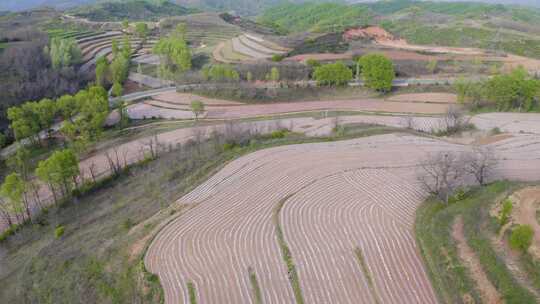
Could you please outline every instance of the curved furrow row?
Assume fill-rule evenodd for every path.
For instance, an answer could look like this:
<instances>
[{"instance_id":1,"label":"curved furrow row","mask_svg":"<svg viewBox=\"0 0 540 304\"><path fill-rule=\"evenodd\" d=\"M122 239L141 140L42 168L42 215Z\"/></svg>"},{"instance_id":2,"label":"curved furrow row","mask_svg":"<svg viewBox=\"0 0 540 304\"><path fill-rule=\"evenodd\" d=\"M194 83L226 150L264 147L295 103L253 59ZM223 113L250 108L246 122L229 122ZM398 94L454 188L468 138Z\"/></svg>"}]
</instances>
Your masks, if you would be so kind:
<instances>
[{"instance_id":1,"label":"curved furrow row","mask_svg":"<svg viewBox=\"0 0 540 304\"><path fill-rule=\"evenodd\" d=\"M285 205L282 218L284 230L298 265L300 276L308 303L356 303L361 302L374 303L373 297L377 297L380 303L404 303L404 297L411 303L430 303L436 301L417 253L411 233L403 224L399 224L380 206L382 202L374 201L372 190L380 186L380 179L374 177L387 175L378 170L360 170L365 174L355 175L352 179L359 176L363 179L355 187L351 186L349 172L318 181L293 197ZM355 247L360 247L364 253L378 291L376 295L371 294L354 255ZM407 202L414 207L419 201L417 195L413 195ZM419 293L417 287L429 287L424 291ZM357 281L363 279L362 284Z\"/></svg>"}]
</instances>

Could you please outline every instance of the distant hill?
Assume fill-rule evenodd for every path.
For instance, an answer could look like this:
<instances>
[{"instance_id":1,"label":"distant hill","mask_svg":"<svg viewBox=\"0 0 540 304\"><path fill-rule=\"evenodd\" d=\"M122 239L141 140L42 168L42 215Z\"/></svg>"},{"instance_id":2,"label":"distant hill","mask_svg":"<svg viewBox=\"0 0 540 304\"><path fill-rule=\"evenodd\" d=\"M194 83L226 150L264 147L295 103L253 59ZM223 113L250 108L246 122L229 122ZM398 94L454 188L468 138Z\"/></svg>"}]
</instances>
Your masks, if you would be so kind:
<instances>
[{"instance_id":1,"label":"distant hill","mask_svg":"<svg viewBox=\"0 0 540 304\"><path fill-rule=\"evenodd\" d=\"M39 7L46 6L62 9L64 9L87 4L95 3L97 0L0 0L0 10L15 11L19 11L31 9Z\"/></svg>"},{"instance_id":2,"label":"distant hill","mask_svg":"<svg viewBox=\"0 0 540 304\"><path fill-rule=\"evenodd\" d=\"M195 7L207 10L220 11L233 11L240 14L247 15L254 15L269 7L287 2L295 3L308 2L305 0L224 0L169 0L179 5L186 7ZM124 2L124 0L0 0L0 11L6 10L17 11L26 10L42 6L46 6L63 9L73 8L79 6L107 2ZM327 0L324 2L331 2L334 0ZM153 2L157 0L147 0ZM314 0L320 2L320 0Z\"/></svg>"},{"instance_id":3,"label":"distant hill","mask_svg":"<svg viewBox=\"0 0 540 304\"><path fill-rule=\"evenodd\" d=\"M199 11L191 8L187 8L165 0L152 1L144 0L129 0L125 1L104 2L80 7L69 10L68 13L80 17L86 18L93 21L120 21L125 19L134 20L156 20L163 17L172 16L179 16L197 12Z\"/></svg>"},{"instance_id":4,"label":"distant hill","mask_svg":"<svg viewBox=\"0 0 540 304\"><path fill-rule=\"evenodd\" d=\"M540 0L471 0L434 0L434 2L479 2L491 4L517 5L526 6L536 7L540 7ZM388 0L350 0L346 2L353 3L364 3L383 2ZM402 1L406 3L406 0Z\"/></svg>"},{"instance_id":5,"label":"distant hill","mask_svg":"<svg viewBox=\"0 0 540 304\"><path fill-rule=\"evenodd\" d=\"M258 21L268 26L272 26L279 30L301 34L305 32L339 32L348 27L363 26L366 22L383 27L396 37L403 38L414 44L465 47L475 47L531 57L540 58L540 9L529 7L473 2L454 2L399 0L351 4L284 4L267 9L258 17Z\"/></svg>"}]
</instances>

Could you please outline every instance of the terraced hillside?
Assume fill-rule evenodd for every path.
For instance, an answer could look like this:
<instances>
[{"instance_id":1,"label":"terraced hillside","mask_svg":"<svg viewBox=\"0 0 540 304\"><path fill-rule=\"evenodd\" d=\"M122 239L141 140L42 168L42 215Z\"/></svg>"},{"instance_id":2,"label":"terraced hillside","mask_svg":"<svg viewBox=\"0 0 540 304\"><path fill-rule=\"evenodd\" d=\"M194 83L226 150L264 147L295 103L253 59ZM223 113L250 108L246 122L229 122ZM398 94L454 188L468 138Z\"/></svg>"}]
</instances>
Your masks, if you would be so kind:
<instances>
[{"instance_id":1,"label":"terraced hillside","mask_svg":"<svg viewBox=\"0 0 540 304\"><path fill-rule=\"evenodd\" d=\"M116 39L121 46L123 38L125 34L120 31L109 31L107 32L94 32L86 33L78 37L75 37L81 49L83 57L83 64L81 68L86 71L92 68L99 57L104 56L110 61L112 59L112 41ZM142 40L136 37L129 35L131 47L134 51L133 57L138 57L149 53L151 49L156 42L156 40L151 38L146 41L144 45Z\"/></svg>"},{"instance_id":2,"label":"terraced hillside","mask_svg":"<svg viewBox=\"0 0 540 304\"><path fill-rule=\"evenodd\" d=\"M172 17L163 20L160 25L164 32L174 29L178 23L182 23L186 24L187 31L186 36L187 40L196 48L195 52L200 52L211 53L214 47L220 43L238 35L241 33L240 28L224 21L217 13L200 13L183 16Z\"/></svg>"},{"instance_id":3,"label":"terraced hillside","mask_svg":"<svg viewBox=\"0 0 540 304\"><path fill-rule=\"evenodd\" d=\"M439 151L465 151L470 147L422 137L394 134L333 143L311 144L281 147L256 152L231 163L206 182L176 202L192 207L185 215L177 218L161 231L150 247L145 260L149 270L159 275L165 291L166 303L190 303L190 294L202 303L244 303L259 298L266 303L437 303L437 298L431 286L416 246L413 232L414 212L425 196L416 179L418 163L427 155ZM534 152L540 148L537 135L518 135L514 138L492 144L502 162L497 168L497 178L532 180L540 178L539 161Z\"/></svg>"},{"instance_id":4,"label":"terraced hillside","mask_svg":"<svg viewBox=\"0 0 540 304\"><path fill-rule=\"evenodd\" d=\"M271 58L276 55L285 55L289 50L289 49L282 47L263 38L252 34L243 34L233 38L229 41L227 41L218 46L214 52L214 58L219 61L224 62L247 61L262 60Z\"/></svg>"}]
</instances>

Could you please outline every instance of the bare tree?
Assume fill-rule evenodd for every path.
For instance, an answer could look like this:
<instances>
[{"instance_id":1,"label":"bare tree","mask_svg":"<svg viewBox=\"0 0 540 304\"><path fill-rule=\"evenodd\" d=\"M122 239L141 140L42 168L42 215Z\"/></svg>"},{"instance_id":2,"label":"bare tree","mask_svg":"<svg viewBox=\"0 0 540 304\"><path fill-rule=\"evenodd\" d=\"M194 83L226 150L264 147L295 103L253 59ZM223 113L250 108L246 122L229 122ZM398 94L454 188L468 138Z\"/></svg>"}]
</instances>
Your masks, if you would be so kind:
<instances>
[{"instance_id":1,"label":"bare tree","mask_svg":"<svg viewBox=\"0 0 540 304\"><path fill-rule=\"evenodd\" d=\"M465 172L463 163L463 159L458 153L450 152L439 152L428 156L424 161L420 163L421 172L418 175L418 180L426 192L437 197L443 202L448 203L450 196L462 185Z\"/></svg>"},{"instance_id":2,"label":"bare tree","mask_svg":"<svg viewBox=\"0 0 540 304\"><path fill-rule=\"evenodd\" d=\"M413 117L409 115L402 117L404 127L407 129L411 130L415 130L415 122Z\"/></svg>"},{"instance_id":3,"label":"bare tree","mask_svg":"<svg viewBox=\"0 0 540 304\"><path fill-rule=\"evenodd\" d=\"M449 106L443 118L442 126L443 130L447 133L454 133L458 132L464 128L466 121L462 111L454 106Z\"/></svg>"},{"instance_id":4,"label":"bare tree","mask_svg":"<svg viewBox=\"0 0 540 304\"><path fill-rule=\"evenodd\" d=\"M206 133L206 128L198 127L194 128L192 128L192 137L196 145L198 154L201 154L201 146L205 138L207 131Z\"/></svg>"},{"instance_id":5,"label":"bare tree","mask_svg":"<svg viewBox=\"0 0 540 304\"><path fill-rule=\"evenodd\" d=\"M93 161L89 167L89 170L93 183L97 182L96 181L96 165Z\"/></svg>"},{"instance_id":6,"label":"bare tree","mask_svg":"<svg viewBox=\"0 0 540 304\"><path fill-rule=\"evenodd\" d=\"M493 174L494 169L498 163L493 150L489 147L485 147L475 146L472 152L464 154L463 158L464 168L466 173L473 175L477 182L481 185L485 185Z\"/></svg>"},{"instance_id":7,"label":"bare tree","mask_svg":"<svg viewBox=\"0 0 540 304\"><path fill-rule=\"evenodd\" d=\"M105 156L107 159L109 166L110 169L113 174L114 175L118 175L121 171L122 168L118 152L118 148L113 148L113 152L114 154L109 153L109 151L105 152Z\"/></svg>"},{"instance_id":8,"label":"bare tree","mask_svg":"<svg viewBox=\"0 0 540 304\"><path fill-rule=\"evenodd\" d=\"M159 148L160 144L159 143L157 134L154 134L154 135L144 142L143 143L143 144L147 149L150 153L150 155L152 159L156 159L159 155Z\"/></svg>"},{"instance_id":9,"label":"bare tree","mask_svg":"<svg viewBox=\"0 0 540 304\"><path fill-rule=\"evenodd\" d=\"M8 203L1 198L0 199L0 217L3 218L8 225L8 226L12 226L13 222L12 221L11 215L9 210L10 210Z\"/></svg>"}]
</instances>

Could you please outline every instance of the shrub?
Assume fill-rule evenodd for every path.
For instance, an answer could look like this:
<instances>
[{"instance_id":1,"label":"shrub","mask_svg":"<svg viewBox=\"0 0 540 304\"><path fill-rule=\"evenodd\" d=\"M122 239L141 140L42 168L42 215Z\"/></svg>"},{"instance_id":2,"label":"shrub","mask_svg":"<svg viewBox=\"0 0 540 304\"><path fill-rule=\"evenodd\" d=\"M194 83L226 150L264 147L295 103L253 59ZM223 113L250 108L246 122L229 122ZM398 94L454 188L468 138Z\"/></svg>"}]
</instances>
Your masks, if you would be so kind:
<instances>
[{"instance_id":1,"label":"shrub","mask_svg":"<svg viewBox=\"0 0 540 304\"><path fill-rule=\"evenodd\" d=\"M65 227L61 225L59 226L57 226L54 232L55 236L56 239L57 237L57 239L63 236L65 231Z\"/></svg>"},{"instance_id":2,"label":"shrub","mask_svg":"<svg viewBox=\"0 0 540 304\"><path fill-rule=\"evenodd\" d=\"M514 249L520 250L526 252L531 245L534 232L531 226L527 225L520 225L513 230L510 237L510 246Z\"/></svg>"},{"instance_id":3,"label":"shrub","mask_svg":"<svg viewBox=\"0 0 540 304\"><path fill-rule=\"evenodd\" d=\"M502 207L502 208L499 215L499 223L502 227L503 226L508 223L509 217L512 211L513 207L512 201L509 199L507 199L503 202Z\"/></svg>"},{"instance_id":4,"label":"shrub","mask_svg":"<svg viewBox=\"0 0 540 304\"><path fill-rule=\"evenodd\" d=\"M323 65L315 68L315 73L314 71L313 77L319 85L333 85L340 86L345 85L352 80L353 75L351 70L342 62L339 61L335 63Z\"/></svg>"},{"instance_id":5,"label":"shrub","mask_svg":"<svg viewBox=\"0 0 540 304\"><path fill-rule=\"evenodd\" d=\"M277 130L272 132L270 136L272 139L276 139L283 138L286 136L288 131L284 129L282 130Z\"/></svg>"},{"instance_id":6,"label":"shrub","mask_svg":"<svg viewBox=\"0 0 540 304\"><path fill-rule=\"evenodd\" d=\"M122 228L126 230L132 229L131 228L134 224L132 220L130 219L132 218L129 218L125 219L122 223Z\"/></svg>"},{"instance_id":7,"label":"shrub","mask_svg":"<svg viewBox=\"0 0 540 304\"><path fill-rule=\"evenodd\" d=\"M306 61L306 65L307 65L314 68L321 66L321 63L318 61L314 59L309 59L307 60Z\"/></svg>"},{"instance_id":8,"label":"shrub","mask_svg":"<svg viewBox=\"0 0 540 304\"><path fill-rule=\"evenodd\" d=\"M123 88L121 84L119 82L115 82L112 87L112 95L116 97L117 97L121 96L123 92Z\"/></svg>"},{"instance_id":9,"label":"shrub","mask_svg":"<svg viewBox=\"0 0 540 304\"><path fill-rule=\"evenodd\" d=\"M392 61L383 55L379 54L370 54L362 56L359 60L359 64L361 65L363 79L366 87L379 91L386 92L390 91L392 87L392 83L395 77L395 73Z\"/></svg>"},{"instance_id":10,"label":"shrub","mask_svg":"<svg viewBox=\"0 0 540 304\"><path fill-rule=\"evenodd\" d=\"M226 143L224 144L223 145L223 149L224 151L228 151L233 149L237 146L236 145L235 143Z\"/></svg>"},{"instance_id":11,"label":"shrub","mask_svg":"<svg viewBox=\"0 0 540 304\"><path fill-rule=\"evenodd\" d=\"M284 55L276 54L274 54L271 59L272 61L277 62L281 62L285 57Z\"/></svg>"}]
</instances>

